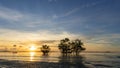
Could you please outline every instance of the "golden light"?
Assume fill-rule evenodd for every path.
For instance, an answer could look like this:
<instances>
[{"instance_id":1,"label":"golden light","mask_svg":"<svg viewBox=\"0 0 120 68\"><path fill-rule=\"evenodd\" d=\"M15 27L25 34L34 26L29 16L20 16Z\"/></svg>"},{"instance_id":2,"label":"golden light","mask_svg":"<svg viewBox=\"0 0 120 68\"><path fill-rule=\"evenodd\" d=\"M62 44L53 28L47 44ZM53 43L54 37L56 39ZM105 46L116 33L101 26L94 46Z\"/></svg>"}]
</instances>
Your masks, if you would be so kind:
<instances>
[{"instance_id":1,"label":"golden light","mask_svg":"<svg viewBox=\"0 0 120 68\"><path fill-rule=\"evenodd\" d=\"M35 51L36 49L37 48L33 45L31 46L30 47L30 51Z\"/></svg>"},{"instance_id":2,"label":"golden light","mask_svg":"<svg viewBox=\"0 0 120 68\"><path fill-rule=\"evenodd\" d=\"M33 61L35 54L35 52L30 52L30 61Z\"/></svg>"}]
</instances>

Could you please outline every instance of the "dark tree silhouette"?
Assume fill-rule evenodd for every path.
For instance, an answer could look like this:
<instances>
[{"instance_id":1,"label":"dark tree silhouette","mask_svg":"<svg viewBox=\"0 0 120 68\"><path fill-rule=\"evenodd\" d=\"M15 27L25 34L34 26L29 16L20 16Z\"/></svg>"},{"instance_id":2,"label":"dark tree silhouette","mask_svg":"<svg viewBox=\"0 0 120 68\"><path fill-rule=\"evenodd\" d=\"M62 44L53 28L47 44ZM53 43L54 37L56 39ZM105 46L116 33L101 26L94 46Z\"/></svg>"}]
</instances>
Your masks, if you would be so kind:
<instances>
[{"instance_id":1,"label":"dark tree silhouette","mask_svg":"<svg viewBox=\"0 0 120 68\"><path fill-rule=\"evenodd\" d=\"M66 38L61 40L59 45L58 46L59 50L60 48L61 53L67 55L73 53L74 55L74 52L77 56L81 51L85 50L85 48L83 48L83 42L82 44L81 40L77 39L73 41L70 41L69 38Z\"/></svg>"},{"instance_id":2,"label":"dark tree silhouette","mask_svg":"<svg viewBox=\"0 0 120 68\"><path fill-rule=\"evenodd\" d=\"M17 45L13 45L13 50L12 51L13 53L17 53L17 48L16 50Z\"/></svg>"},{"instance_id":3,"label":"dark tree silhouette","mask_svg":"<svg viewBox=\"0 0 120 68\"><path fill-rule=\"evenodd\" d=\"M60 48L61 53L66 55L71 52L70 45L69 44L69 40L70 42L69 38L66 38L61 40L59 45L58 46L59 50Z\"/></svg>"},{"instance_id":4,"label":"dark tree silhouette","mask_svg":"<svg viewBox=\"0 0 120 68\"><path fill-rule=\"evenodd\" d=\"M42 51L44 55L48 54L50 51L50 47L47 45L42 45L41 49L41 53Z\"/></svg>"},{"instance_id":5,"label":"dark tree silhouette","mask_svg":"<svg viewBox=\"0 0 120 68\"><path fill-rule=\"evenodd\" d=\"M73 44L73 53L76 53L77 56L81 51L85 50L84 46L83 48L82 45L83 47L83 42L80 41L82 40L77 39L73 42L72 46Z\"/></svg>"}]
</instances>

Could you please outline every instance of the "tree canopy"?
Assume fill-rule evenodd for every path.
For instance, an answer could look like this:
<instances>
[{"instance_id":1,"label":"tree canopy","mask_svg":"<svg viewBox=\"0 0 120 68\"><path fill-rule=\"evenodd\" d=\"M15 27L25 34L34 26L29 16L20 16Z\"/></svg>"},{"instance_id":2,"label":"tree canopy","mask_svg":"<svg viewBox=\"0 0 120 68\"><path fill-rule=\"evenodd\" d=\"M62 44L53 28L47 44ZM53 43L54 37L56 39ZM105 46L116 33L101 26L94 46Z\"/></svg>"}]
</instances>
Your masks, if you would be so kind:
<instances>
[{"instance_id":1,"label":"tree canopy","mask_svg":"<svg viewBox=\"0 0 120 68\"><path fill-rule=\"evenodd\" d=\"M42 45L41 50L42 51L44 55L49 53L50 49L51 48L47 45Z\"/></svg>"},{"instance_id":2,"label":"tree canopy","mask_svg":"<svg viewBox=\"0 0 120 68\"><path fill-rule=\"evenodd\" d=\"M58 47L62 54L67 54L65 55L70 54L74 54L78 55L80 52L85 50L84 46L83 48L84 45L82 41L78 39L70 41L70 39L68 38L67 38L60 40L60 43L58 45Z\"/></svg>"}]
</instances>

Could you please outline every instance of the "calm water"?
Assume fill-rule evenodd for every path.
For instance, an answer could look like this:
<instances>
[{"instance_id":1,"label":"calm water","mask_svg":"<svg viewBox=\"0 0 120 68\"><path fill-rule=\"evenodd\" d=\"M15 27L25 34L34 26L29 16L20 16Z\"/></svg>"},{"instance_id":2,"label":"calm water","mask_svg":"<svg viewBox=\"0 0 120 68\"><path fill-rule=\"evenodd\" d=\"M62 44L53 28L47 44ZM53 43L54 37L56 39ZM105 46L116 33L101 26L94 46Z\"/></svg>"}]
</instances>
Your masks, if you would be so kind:
<instances>
[{"instance_id":1,"label":"calm water","mask_svg":"<svg viewBox=\"0 0 120 68\"><path fill-rule=\"evenodd\" d=\"M82 62L79 60L83 59L82 61L87 64L90 65L92 65L98 68L120 68L120 54L118 53L81 53L80 56L76 57L69 58L69 59L61 57L61 54L59 52L55 52L51 53L47 56L42 55L42 53L40 52L20 52L16 53L6 52L0 52L0 59L14 60L23 61L32 61L47 62L57 62L64 61L68 60L68 62Z\"/></svg>"}]
</instances>

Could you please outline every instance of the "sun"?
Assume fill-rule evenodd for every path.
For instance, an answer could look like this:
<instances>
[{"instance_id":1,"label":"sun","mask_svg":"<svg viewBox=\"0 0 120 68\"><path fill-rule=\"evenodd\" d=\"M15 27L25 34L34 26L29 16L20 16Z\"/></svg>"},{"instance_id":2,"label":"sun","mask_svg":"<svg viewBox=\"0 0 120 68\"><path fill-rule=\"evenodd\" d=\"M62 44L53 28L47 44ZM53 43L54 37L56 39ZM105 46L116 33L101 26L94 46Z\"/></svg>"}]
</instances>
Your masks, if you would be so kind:
<instances>
[{"instance_id":1,"label":"sun","mask_svg":"<svg viewBox=\"0 0 120 68\"><path fill-rule=\"evenodd\" d=\"M36 49L36 47L32 45L32 47L31 45L29 50L31 51L35 51Z\"/></svg>"}]
</instances>

